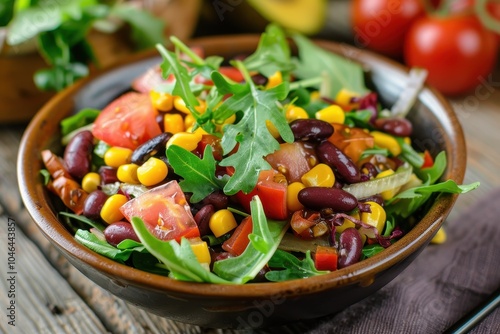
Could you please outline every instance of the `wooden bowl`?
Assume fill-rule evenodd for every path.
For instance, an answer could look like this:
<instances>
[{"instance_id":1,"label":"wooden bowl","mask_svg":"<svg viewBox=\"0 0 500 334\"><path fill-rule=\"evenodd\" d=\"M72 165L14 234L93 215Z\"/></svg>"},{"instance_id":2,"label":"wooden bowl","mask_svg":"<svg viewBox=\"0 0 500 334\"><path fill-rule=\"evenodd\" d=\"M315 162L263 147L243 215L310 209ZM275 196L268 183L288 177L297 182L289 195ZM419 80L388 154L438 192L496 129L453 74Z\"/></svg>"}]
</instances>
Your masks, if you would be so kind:
<instances>
[{"instance_id":1,"label":"wooden bowl","mask_svg":"<svg viewBox=\"0 0 500 334\"><path fill-rule=\"evenodd\" d=\"M433 203L431 208L412 230L393 245L375 256L343 269L328 274L310 278L276 283L257 283L242 285L220 285L183 282L148 273L123 265L97 254L76 242L71 234L57 218L51 198L42 183L39 171L42 167L40 152L47 147L59 151L59 121L82 107L101 108L114 97L129 88L131 80L161 60L155 50L148 53L134 56L121 64L82 81L57 95L42 108L29 125L21 142L18 160L18 179L22 198L32 218L46 236L68 259L77 268L97 284L119 297L150 312L178 321L209 327L224 328L263 327L314 318L337 312L375 292L396 277L426 246L442 224L454 204L456 196L448 195L441 196ZM413 141L421 149L426 148L434 152L445 150L447 154L447 168L444 178L461 183L464 176L466 160L464 137L457 118L447 101L434 89L426 86L419 95L418 100L409 117L414 124L415 134ZM341 54L365 65L370 71L371 80L384 102L392 103L403 89L408 72L404 67L374 54L347 46L319 40L320 45L326 49ZM198 39L189 44L204 47L207 55L218 54L227 57L253 51L258 43L258 36L229 36Z\"/></svg>"}]
</instances>

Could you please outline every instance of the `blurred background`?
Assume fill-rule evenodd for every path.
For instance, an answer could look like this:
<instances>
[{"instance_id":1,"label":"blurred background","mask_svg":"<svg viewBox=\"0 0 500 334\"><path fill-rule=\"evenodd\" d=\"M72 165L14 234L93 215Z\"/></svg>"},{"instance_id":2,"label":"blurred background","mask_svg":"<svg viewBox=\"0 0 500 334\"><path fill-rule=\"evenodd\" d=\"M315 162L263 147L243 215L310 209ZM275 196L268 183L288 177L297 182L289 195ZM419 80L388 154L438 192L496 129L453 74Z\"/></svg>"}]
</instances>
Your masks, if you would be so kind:
<instances>
[{"instance_id":1,"label":"blurred background","mask_svg":"<svg viewBox=\"0 0 500 334\"><path fill-rule=\"evenodd\" d=\"M174 35L184 40L210 35L224 34L261 33L269 22L276 22L288 29L314 37L346 43L384 55L406 65L424 67L429 71L428 82L449 97L460 97L479 89L488 92L500 86L492 73L496 67L500 27L500 5L488 0L177 0L108 1L103 0L1 0L0 5L0 123L27 122L40 107L55 93L97 69L105 67L131 54L151 47L158 42L168 44L168 37Z\"/></svg>"}]
</instances>

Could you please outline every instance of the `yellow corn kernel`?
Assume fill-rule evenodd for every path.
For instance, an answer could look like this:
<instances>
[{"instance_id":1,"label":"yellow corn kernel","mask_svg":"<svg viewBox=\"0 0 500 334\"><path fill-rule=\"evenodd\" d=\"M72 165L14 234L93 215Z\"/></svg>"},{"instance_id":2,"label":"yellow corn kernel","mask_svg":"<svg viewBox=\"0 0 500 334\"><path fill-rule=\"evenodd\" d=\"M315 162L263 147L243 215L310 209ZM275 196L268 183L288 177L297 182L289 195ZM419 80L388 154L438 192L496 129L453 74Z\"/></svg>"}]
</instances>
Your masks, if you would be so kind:
<instances>
[{"instance_id":1,"label":"yellow corn kernel","mask_svg":"<svg viewBox=\"0 0 500 334\"><path fill-rule=\"evenodd\" d=\"M270 120L266 120L266 126L271 135L275 138L280 138L280 134L278 130L275 126Z\"/></svg>"},{"instance_id":2,"label":"yellow corn kernel","mask_svg":"<svg viewBox=\"0 0 500 334\"><path fill-rule=\"evenodd\" d=\"M106 223L111 224L115 222L119 221L125 217L123 215L119 209L123 205L127 202L127 196L120 194L114 194L107 198L101 210L100 215L101 217Z\"/></svg>"},{"instance_id":3,"label":"yellow corn kernel","mask_svg":"<svg viewBox=\"0 0 500 334\"><path fill-rule=\"evenodd\" d=\"M168 168L165 162L159 159L154 157L150 157L144 164L137 168L137 177L140 183L146 186L152 186L158 184L166 178L168 174Z\"/></svg>"},{"instance_id":4,"label":"yellow corn kernel","mask_svg":"<svg viewBox=\"0 0 500 334\"><path fill-rule=\"evenodd\" d=\"M186 105L184 100L179 96L175 96L174 99L174 105L175 109L183 113L187 114L191 114L191 112ZM206 109L206 105L205 101L198 99L199 105L195 106L195 110L199 113L204 113Z\"/></svg>"},{"instance_id":5,"label":"yellow corn kernel","mask_svg":"<svg viewBox=\"0 0 500 334\"><path fill-rule=\"evenodd\" d=\"M124 183L135 184L140 184L139 180L137 176L138 165L132 163L130 164L126 164L119 166L117 172L117 176L118 180Z\"/></svg>"},{"instance_id":6,"label":"yellow corn kernel","mask_svg":"<svg viewBox=\"0 0 500 334\"><path fill-rule=\"evenodd\" d=\"M189 114L184 117L184 127L185 131L193 126L196 121L196 120L192 114Z\"/></svg>"},{"instance_id":7,"label":"yellow corn kernel","mask_svg":"<svg viewBox=\"0 0 500 334\"><path fill-rule=\"evenodd\" d=\"M212 232L215 236L215 237L219 237L227 233L237 227L236 221L232 212L227 209L222 209L215 212L212 216L209 221L209 227Z\"/></svg>"},{"instance_id":8,"label":"yellow corn kernel","mask_svg":"<svg viewBox=\"0 0 500 334\"><path fill-rule=\"evenodd\" d=\"M388 134L378 131L371 131L370 133L373 137L374 141L374 145L379 147L382 148L388 149L390 153L394 156L398 156L401 152L402 151L401 147L397 141L394 137Z\"/></svg>"},{"instance_id":9,"label":"yellow corn kernel","mask_svg":"<svg viewBox=\"0 0 500 334\"><path fill-rule=\"evenodd\" d=\"M90 172L85 175L82 180L82 189L89 193L93 191L97 190L101 182L101 178L99 174L94 172Z\"/></svg>"},{"instance_id":10,"label":"yellow corn kernel","mask_svg":"<svg viewBox=\"0 0 500 334\"><path fill-rule=\"evenodd\" d=\"M210 264L211 262L211 258L209 250L207 243L199 238L193 238L189 240L191 248L197 259L201 264Z\"/></svg>"},{"instance_id":11,"label":"yellow corn kernel","mask_svg":"<svg viewBox=\"0 0 500 334\"><path fill-rule=\"evenodd\" d=\"M411 145L412 141L411 143L411 138L409 137L404 137L403 140L406 144Z\"/></svg>"},{"instance_id":12,"label":"yellow corn kernel","mask_svg":"<svg viewBox=\"0 0 500 334\"><path fill-rule=\"evenodd\" d=\"M287 186L286 198L287 206L288 210L292 212L300 210L304 208L304 206L299 202L298 197L298 192L306 187L300 182L293 182Z\"/></svg>"},{"instance_id":13,"label":"yellow corn kernel","mask_svg":"<svg viewBox=\"0 0 500 334\"><path fill-rule=\"evenodd\" d=\"M345 120L345 113L341 107L337 105L331 105L327 107L323 109L322 109L315 113L315 118L330 123L336 123L343 124Z\"/></svg>"},{"instance_id":14,"label":"yellow corn kernel","mask_svg":"<svg viewBox=\"0 0 500 334\"><path fill-rule=\"evenodd\" d=\"M310 100L312 101L316 101L320 99L321 97L320 92L318 91L312 91L310 94Z\"/></svg>"},{"instance_id":15,"label":"yellow corn kernel","mask_svg":"<svg viewBox=\"0 0 500 334\"><path fill-rule=\"evenodd\" d=\"M381 195L384 200L388 200L392 198L399 192L400 188L401 187L398 187L391 189L381 192ZM395 172L391 169L387 169L387 170L381 172L377 174L376 178L380 178L392 175Z\"/></svg>"},{"instance_id":16,"label":"yellow corn kernel","mask_svg":"<svg viewBox=\"0 0 500 334\"><path fill-rule=\"evenodd\" d=\"M206 135L209 134L208 132L201 127L197 127L194 131L192 130L189 132L196 134Z\"/></svg>"},{"instance_id":17,"label":"yellow corn kernel","mask_svg":"<svg viewBox=\"0 0 500 334\"><path fill-rule=\"evenodd\" d=\"M356 225L352 221L348 219L344 219L343 224L335 227L335 232L338 233L342 233L345 229L350 228L356 228ZM352 216L352 217L359 220L360 219L359 212L357 211L349 215Z\"/></svg>"},{"instance_id":18,"label":"yellow corn kernel","mask_svg":"<svg viewBox=\"0 0 500 334\"><path fill-rule=\"evenodd\" d=\"M176 145L181 147L187 150L188 151L192 151L197 148L198 143L199 143L202 138L202 133L198 132L192 132L194 133L186 132L181 132L174 134L168 141L166 145L167 149L170 145Z\"/></svg>"},{"instance_id":19,"label":"yellow corn kernel","mask_svg":"<svg viewBox=\"0 0 500 334\"><path fill-rule=\"evenodd\" d=\"M301 180L303 184L307 187L311 187L315 186L320 187L332 187L335 182L335 176L331 168L327 164L320 163L315 166L310 170L302 175Z\"/></svg>"},{"instance_id":20,"label":"yellow corn kernel","mask_svg":"<svg viewBox=\"0 0 500 334\"><path fill-rule=\"evenodd\" d=\"M166 114L165 113L163 123L164 121L164 130L165 132L169 132L173 134L184 131L185 130L184 125L184 121L183 117L179 114L175 114L173 113L171 114Z\"/></svg>"},{"instance_id":21,"label":"yellow corn kernel","mask_svg":"<svg viewBox=\"0 0 500 334\"><path fill-rule=\"evenodd\" d=\"M369 201L365 203L370 205L371 212L361 212L361 221L375 227L381 235L385 226L386 220L386 213L383 207L375 202Z\"/></svg>"},{"instance_id":22,"label":"yellow corn kernel","mask_svg":"<svg viewBox=\"0 0 500 334\"><path fill-rule=\"evenodd\" d=\"M359 97L359 94L356 93L348 90L346 89L341 89L337 94L335 98L335 102L339 104L344 106L348 106L350 105L353 98Z\"/></svg>"},{"instance_id":23,"label":"yellow corn kernel","mask_svg":"<svg viewBox=\"0 0 500 334\"><path fill-rule=\"evenodd\" d=\"M431 243L436 244L442 244L447 241L447 236L446 232L443 227L440 227L436 234L434 236L431 240Z\"/></svg>"},{"instance_id":24,"label":"yellow corn kernel","mask_svg":"<svg viewBox=\"0 0 500 334\"><path fill-rule=\"evenodd\" d=\"M303 108L296 106L292 106L286 110L285 116L288 122L291 122L297 119L305 119L309 118L307 113Z\"/></svg>"},{"instance_id":25,"label":"yellow corn kernel","mask_svg":"<svg viewBox=\"0 0 500 334\"><path fill-rule=\"evenodd\" d=\"M117 168L121 165L125 164L130 163L132 154L133 152L132 150L127 148L119 147L113 146L115 147L111 147L105 152L104 156L104 160L105 164L111 167Z\"/></svg>"},{"instance_id":26,"label":"yellow corn kernel","mask_svg":"<svg viewBox=\"0 0 500 334\"><path fill-rule=\"evenodd\" d=\"M278 71L276 72L268 78L268 81L266 85L266 89L269 89L274 87L282 83L283 81L282 75L281 71Z\"/></svg>"},{"instance_id":27,"label":"yellow corn kernel","mask_svg":"<svg viewBox=\"0 0 500 334\"><path fill-rule=\"evenodd\" d=\"M163 112L167 112L173 109L173 101L174 99L172 95L168 93L164 92L158 92L153 90L151 91L150 92L150 96L151 102L154 108L158 110Z\"/></svg>"}]
</instances>

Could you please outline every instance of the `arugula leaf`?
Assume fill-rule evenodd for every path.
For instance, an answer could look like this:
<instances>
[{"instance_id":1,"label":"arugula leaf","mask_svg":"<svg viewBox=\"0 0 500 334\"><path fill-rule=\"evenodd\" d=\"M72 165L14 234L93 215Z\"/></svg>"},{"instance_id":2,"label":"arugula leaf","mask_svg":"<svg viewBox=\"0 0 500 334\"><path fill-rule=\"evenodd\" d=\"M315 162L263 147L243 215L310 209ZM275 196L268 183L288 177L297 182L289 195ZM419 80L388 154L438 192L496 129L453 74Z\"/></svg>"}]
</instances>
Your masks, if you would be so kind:
<instances>
[{"instance_id":1,"label":"arugula leaf","mask_svg":"<svg viewBox=\"0 0 500 334\"><path fill-rule=\"evenodd\" d=\"M421 180L429 180L429 184L434 184L443 174L446 168L446 151L442 151L435 157L434 163L431 167L418 169L414 169L416 174Z\"/></svg>"},{"instance_id":2,"label":"arugula leaf","mask_svg":"<svg viewBox=\"0 0 500 334\"><path fill-rule=\"evenodd\" d=\"M385 248L379 244L370 244L372 245L368 245L362 248L362 254L364 258L368 258L373 256L384 250Z\"/></svg>"},{"instance_id":3,"label":"arugula leaf","mask_svg":"<svg viewBox=\"0 0 500 334\"><path fill-rule=\"evenodd\" d=\"M158 43L165 44L165 38L163 33L165 25L164 21L144 11L138 10L135 7L124 4L117 4L111 9L111 14L120 18L129 24L132 29L131 36L136 46L142 49L150 47Z\"/></svg>"},{"instance_id":4,"label":"arugula leaf","mask_svg":"<svg viewBox=\"0 0 500 334\"><path fill-rule=\"evenodd\" d=\"M137 217L133 217L131 223L136 233L146 249L166 266L170 272L170 275L175 278L181 280L198 282L221 283L231 284L231 282L221 278L209 271L200 264L195 255L187 239L182 238L180 245L176 240L166 241L159 240L151 234L141 219Z\"/></svg>"},{"instance_id":5,"label":"arugula leaf","mask_svg":"<svg viewBox=\"0 0 500 334\"><path fill-rule=\"evenodd\" d=\"M167 148L166 153L170 163L174 169L175 173L183 177L179 184L183 191L192 193L191 201L195 203L198 202L213 192L223 188L228 178L220 179L215 176L216 162L211 151L211 147L207 145L203 154L202 160L194 154L179 146L173 144Z\"/></svg>"},{"instance_id":6,"label":"arugula leaf","mask_svg":"<svg viewBox=\"0 0 500 334\"><path fill-rule=\"evenodd\" d=\"M311 257L310 251L307 251L304 259L300 260L296 257L288 252L278 249L269 261L269 266L272 268L284 268L284 270L278 270L280 271L273 270L266 273L265 276L269 281L282 281L296 279L305 278L328 273L328 271L318 271L315 267L314 262Z\"/></svg>"},{"instance_id":7,"label":"arugula leaf","mask_svg":"<svg viewBox=\"0 0 500 334\"><path fill-rule=\"evenodd\" d=\"M89 108L85 108L75 114L71 116L64 119L60 122L61 130L61 134L63 137L75 130L80 128L93 122L97 117L100 113L100 110Z\"/></svg>"},{"instance_id":8,"label":"arugula leaf","mask_svg":"<svg viewBox=\"0 0 500 334\"><path fill-rule=\"evenodd\" d=\"M390 153L388 149L376 147L372 148L370 148L363 151L359 159L363 159L371 155L375 155L376 154L385 156L389 156Z\"/></svg>"},{"instance_id":9,"label":"arugula leaf","mask_svg":"<svg viewBox=\"0 0 500 334\"><path fill-rule=\"evenodd\" d=\"M9 23L13 16L15 0L5 0L1 2L0 3L0 27L6 26Z\"/></svg>"},{"instance_id":10,"label":"arugula leaf","mask_svg":"<svg viewBox=\"0 0 500 334\"><path fill-rule=\"evenodd\" d=\"M271 24L266 27L266 31L262 34L256 51L251 55L246 58L243 62L246 68L251 71L258 71L265 76L268 77L278 71L285 72L290 72L296 67L290 60L291 52L284 32L277 24Z\"/></svg>"},{"instance_id":11,"label":"arugula leaf","mask_svg":"<svg viewBox=\"0 0 500 334\"><path fill-rule=\"evenodd\" d=\"M338 92L342 89L347 89L362 95L368 92L364 82L364 74L362 66L341 56L325 50L315 44L304 36L298 34L293 36L293 39L297 45L299 50L299 59L294 59L297 67L293 74L302 79L321 77L325 73L328 80L329 89L326 96L330 98L335 98Z\"/></svg>"},{"instance_id":12,"label":"arugula leaf","mask_svg":"<svg viewBox=\"0 0 500 334\"><path fill-rule=\"evenodd\" d=\"M162 70L162 75L165 79L172 73L176 78L174 87L172 91L173 94L181 97L193 115L196 119L200 116L198 111L194 108L200 104L190 87L191 77L186 67L182 65L176 54L167 50L162 44L157 44L156 47L162 56L163 60L160 66Z\"/></svg>"},{"instance_id":13,"label":"arugula leaf","mask_svg":"<svg viewBox=\"0 0 500 334\"><path fill-rule=\"evenodd\" d=\"M267 127L267 122L271 122L276 128L285 142L293 142L293 134L281 108L276 102L284 99L288 93L288 88L286 82L267 90L259 90L249 77L248 72L241 62L237 62L237 66L244 75L246 79L248 90L240 89L232 96L226 100L220 108L225 105L235 106L244 113L242 117L236 124L229 124L225 126L221 144L224 154L230 153L238 144L238 150L220 162L221 166L233 166L235 171L224 188L225 193L231 195L241 190L247 194L254 188L261 170L268 170L272 168L264 157L279 149L279 142L272 136Z\"/></svg>"},{"instance_id":14,"label":"arugula leaf","mask_svg":"<svg viewBox=\"0 0 500 334\"><path fill-rule=\"evenodd\" d=\"M416 210L428 200L433 193L442 193L463 194L475 189L479 186L480 182L475 182L468 185L458 185L454 180L448 180L443 182L435 184L429 184L429 181L420 186L408 189L398 194L394 197L386 202L386 207L387 213L399 215L404 218L406 218L413 214Z\"/></svg>"},{"instance_id":15,"label":"arugula leaf","mask_svg":"<svg viewBox=\"0 0 500 334\"><path fill-rule=\"evenodd\" d=\"M214 262L213 270L217 275L231 282L241 284L245 283L254 278L274 254L288 226L287 221L281 221L267 220L263 211L262 203L256 195L252 200L251 204L252 222L252 234L254 235L250 240L249 244L243 253L239 256Z\"/></svg>"},{"instance_id":16,"label":"arugula leaf","mask_svg":"<svg viewBox=\"0 0 500 334\"><path fill-rule=\"evenodd\" d=\"M102 240L92 233L86 230L78 229L75 235L75 240L92 250L99 254L122 263L128 260L133 252L144 252L147 250L141 245L128 248L120 249L111 245L105 241Z\"/></svg>"},{"instance_id":17,"label":"arugula leaf","mask_svg":"<svg viewBox=\"0 0 500 334\"><path fill-rule=\"evenodd\" d=\"M424 162L423 158L412 146L405 142L403 138L401 137L394 137L397 141L401 147L402 151L400 155L401 158L408 162L416 169L420 168L423 164Z\"/></svg>"},{"instance_id":18,"label":"arugula leaf","mask_svg":"<svg viewBox=\"0 0 500 334\"><path fill-rule=\"evenodd\" d=\"M140 270L161 275L167 276L169 275L169 271L158 259L148 252L146 253L133 252L131 258L132 266Z\"/></svg>"},{"instance_id":19,"label":"arugula leaf","mask_svg":"<svg viewBox=\"0 0 500 334\"><path fill-rule=\"evenodd\" d=\"M101 231L104 231L105 227L102 223L98 222L96 222L84 216L62 211L63 212L59 212L60 215L65 216L83 223L89 226L97 229Z\"/></svg>"},{"instance_id":20,"label":"arugula leaf","mask_svg":"<svg viewBox=\"0 0 500 334\"><path fill-rule=\"evenodd\" d=\"M345 113L345 121L344 123L349 126L355 126L369 129L372 127L369 122L373 114L372 111L368 110L356 110L358 111L353 111Z\"/></svg>"}]
</instances>

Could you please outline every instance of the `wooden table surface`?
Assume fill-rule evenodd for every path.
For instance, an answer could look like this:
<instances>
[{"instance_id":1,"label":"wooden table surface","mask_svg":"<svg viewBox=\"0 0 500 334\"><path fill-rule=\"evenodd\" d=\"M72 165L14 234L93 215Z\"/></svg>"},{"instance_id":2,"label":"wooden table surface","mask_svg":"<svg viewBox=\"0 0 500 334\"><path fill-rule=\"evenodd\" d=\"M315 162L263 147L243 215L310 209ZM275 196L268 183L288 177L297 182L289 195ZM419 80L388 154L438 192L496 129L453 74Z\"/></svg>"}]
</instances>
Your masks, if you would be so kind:
<instances>
[{"instance_id":1,"label":"wooden table surface","mask_svg":"<svg viewBox=\"0 0 500 334\"><path fill-rule=\"evenodd\" d=\"M66 261L49 243L31 220L24 208L17 188L16 167L16 157L19 144L24 129L24 125L0 125L0 246L2 257L0 264L2 275L0 282L0 304L1 308L0 331L4 333L101 333L105 332L122 333L233 333L233 331L206 329L171 321L155 316L115 298L86 278ZM475 191L459 198L449 219L459 216L482 195L494 188L500 186L500 91L491 89L491 86L483 86L480 90L462 98L451 101L463 126L466 137L468 156L468 166L465 182L481 181L481 186ZM11 298L8 294L10 287L8 261L7 251L8 245L7 228L15 222L15 290L16 310L15 327L8 324L7 309ZM306 333L305 325L299 324L285 328L289 332Z\"/></svg>"}]
</instances>

